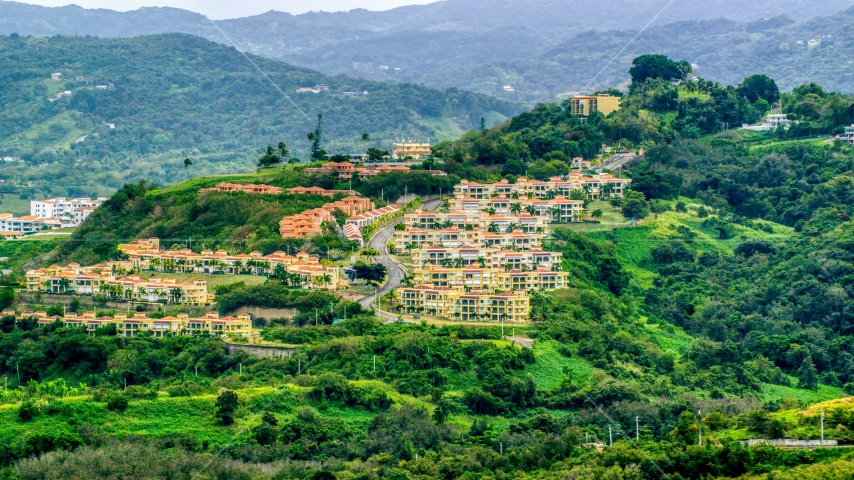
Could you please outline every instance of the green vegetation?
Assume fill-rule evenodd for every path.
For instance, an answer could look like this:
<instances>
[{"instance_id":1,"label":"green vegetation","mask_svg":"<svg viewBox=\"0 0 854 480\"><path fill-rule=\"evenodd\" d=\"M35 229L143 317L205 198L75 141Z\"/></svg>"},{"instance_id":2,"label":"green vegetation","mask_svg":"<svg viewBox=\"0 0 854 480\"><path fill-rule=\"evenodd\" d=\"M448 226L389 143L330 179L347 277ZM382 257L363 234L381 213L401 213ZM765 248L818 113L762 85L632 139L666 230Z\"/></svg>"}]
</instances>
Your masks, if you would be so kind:
<instances>
[{"instance_id":1,"label":"green vegetation","mask_svg":"<svg viewBox=\"0 0 854 480\"><path fill-rule=\"evenodd\" d=\"M652 56L637 62L643 82L632 87L621 112L580 122L562 105L542 105L501 125L439 146L446 170L470 178L514 180L526 170L541 178L567 172L570 156L595 156L602 142L621 135L649 151L628 173L634 182L624 198L610 198L590 204L599 224L557 226L543 248L561 253L569 285L560 291L531 295L531 325L517 331L528 339L510 343L501 325L383 323L361 305L326 293L292 289L283 275L261 282L225 282L215 288L222 313L246 306L297 309L299 314L258 323L265 346L278 349L279 357L253 358L238 350L229 355L221 339L202 337L117 337L114 327L95 332L0 318L0 369L12 386L0 399L0 466L19 478L64 468L52 458L60 454L85 465L92 458L142 443L141 451L166 463L185 462L194 475L199 454L216 454L210 469L267 478L680 478L734 478L752 475L844 472L851 447L810 451L743 446L741 438L816 438L816 402L827 401L826 438L854 444L854 404L842 395L854 393L854 327L850 180L854 151L839 144L777 143L777 132L758 141L751 135L694 136L713 130L713 120L767 109L775 90L768 78L752 77L737 88L696 82L703 95L680 95L667 77L686 74L684 64ZM227 178L286 186L315 184L329 188L345 187L331 177L306 177L298 167L266 168L253 175L202 178L160 189L143 182L124 186L58 249L57 259L101 260L116 255L116 243L150 235L183 245L239 251L295 248L348 250L328 224L324 236L305 242L284 242L275 231L279 218L329 201L324 197L197 192ZM404 179L390 175L354 184L362 193L396 195L403 183L422 195L451 187L456 179L420 172ZM372 260L379 252L364 248L358 276L379 282L385 274ZM612 435L617 443L601 453L581 445L589 441L609 444ZM827 127L830 115L823 113L815 121Z\"/></svg>"}]
</instances>

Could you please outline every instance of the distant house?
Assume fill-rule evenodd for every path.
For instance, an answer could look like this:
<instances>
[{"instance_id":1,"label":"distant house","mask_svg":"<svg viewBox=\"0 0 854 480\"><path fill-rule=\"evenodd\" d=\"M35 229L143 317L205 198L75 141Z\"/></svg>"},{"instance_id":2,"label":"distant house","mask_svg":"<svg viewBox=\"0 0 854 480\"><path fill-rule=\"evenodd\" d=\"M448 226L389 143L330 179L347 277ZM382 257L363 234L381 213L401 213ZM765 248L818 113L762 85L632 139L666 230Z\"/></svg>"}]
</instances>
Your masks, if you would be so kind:
<instances>
[{"instance_id":1,"label":"distant house","mask_svg":"<svg viewBox=\"0 0 854 480\"><path fill-rule=\"evenodd\" d=\"M502 89L506 92L515 92L515 88L510 85L505 85Z\"/></svg>"},{"instance_id":2,"label":"distant house","mask_svg":"<svg viewBox=\"0 0 854 480\"><path fill-rule=\"evenodd\" d=\"M768 114L766 117L764 122L759 125L752 125L743 124L742 128L743 130L762 131L776 130L779 126L787 130L791 124L787 117L787 114Z\"/></svg>"},{"instance_id":3,"label":"distant house","mask_svg":"<svg viewBox=\"0 0 854 480\"><path fill-rule=\"evenodd\" d=\"M852 125L848 127L845 127L845 133L839 138L850 143L854 144L854 125Z\"/></svg>"},{"instance_id":4,"label":"distant house","mask_svg":"<svg viewBox=\"0 0 854 480\"><path fill-rule=\"evenodd\" d=\"M60 80L62 76L62 73L52 73L51 75L51 79L54 80Z\"/></svg>"}]
</instances>

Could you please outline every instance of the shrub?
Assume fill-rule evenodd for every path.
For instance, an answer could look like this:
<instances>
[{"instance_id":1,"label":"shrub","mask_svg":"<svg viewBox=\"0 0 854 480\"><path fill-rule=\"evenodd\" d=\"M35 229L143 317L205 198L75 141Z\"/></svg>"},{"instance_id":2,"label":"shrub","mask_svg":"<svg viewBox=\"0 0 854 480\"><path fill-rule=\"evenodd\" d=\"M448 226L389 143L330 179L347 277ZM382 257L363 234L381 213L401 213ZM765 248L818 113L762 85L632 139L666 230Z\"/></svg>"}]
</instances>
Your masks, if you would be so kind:
<instances>
[{"instance_id":1,"label":"shrub","mask_svg":"<svg viewBox=\"0 0 854 480\"><path fill-rule=\"evenodd\" d=\"M125 411L128 406L129 402L126 396L119 392L114 392L107 395L106 401L108 410L116 412L121 412Z\"/></svg>"},{"instance_id":2,"label":"shrub","mask_svg":"<svg viewBox=\"0 0 854 480\"><path fill-rule=\"evenodd\" d=\"M238 398L236 393L227 389L218 396L216 403L217 410L216 415L222 425L231 425L234 421L233 415L237 408L238 404Z\"/></svg>"},{"instance_id":3,"label":"shrub","mask_svg":"<svg viewBox=\"0 0 854 480\"><path fill-rule=\"evenodd\" d=\"M25 399L22 403L18 411L18 416L20 420L25 421L29 421L31 420L40 414L40 410L37 404L34 400L30 399Z\"/></svg>"}]
</instances>

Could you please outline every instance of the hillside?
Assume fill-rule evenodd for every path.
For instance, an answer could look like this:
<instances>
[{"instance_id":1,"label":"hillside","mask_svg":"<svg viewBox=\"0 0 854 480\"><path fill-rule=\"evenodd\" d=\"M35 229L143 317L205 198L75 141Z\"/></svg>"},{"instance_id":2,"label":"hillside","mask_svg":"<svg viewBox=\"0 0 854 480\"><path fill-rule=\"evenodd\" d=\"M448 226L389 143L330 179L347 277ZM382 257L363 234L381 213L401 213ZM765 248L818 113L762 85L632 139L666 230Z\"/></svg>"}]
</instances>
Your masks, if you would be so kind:
<instances>
[{"instance_id":1,"label":"hillside","mask_svg":"<svg viewBox=\"0 0 854 480\"><path fill-rule=\"evenodd\" d=\"M475 91L490 91L484 85L512 84L516 90L514 98L520 101L546 101L563 92L590 91L627 83L626 67L635 56L648 53L662 53L674 58L685 59L697 66L696 73L706 79L732 85L753 73L760 72L774 77L782 89L787 90L804 83L815 82L831 89L849 93L854 92L852 64L837 61L854 41L848 26L854 17L854 10L849 9L829 16L797 22L785 16L750 22L739 22L724 19L679 22L651 28L639 34L636 30L593 30L582 33L538 56L528 59L511 60L445 73L441 82L437 77L425 83L432 85L453 85Z\"/></svg>"},{"instance_id":2,"label":"hillside","mask_svg":"<svg viewBox=\"0 0 854 480\"><path fill-rule=\"evenodd\" d=\"M566 289L530 293L530 323L513 325L430 320L385 322L356 302L324 292L296 289L274 278L241 282L238 276L218 279L217 308L225 313L239 306L288 309L290 318L254 318L261 337L227 339L279 348L280 356L256 358L228 350L222 339L196 335L119 337L113 325L90 332L57 323L40 326L35 318L0 317L0 374L7 375L10 388L0 391L0 474L7 478L122 477L326 479L504 479L601 478L653 480L663 478L847 478L852 472L854 308L854 236L852 182L854 147L813 137L836 132L854 99L807 84L784 97L797 124L788 131L714 133L722 120L764 113L778 94L769 78L754 77L737 88L704 81L678 86L654 72L680 72L666 57L648 56L635 61L636 82L617 113L592 115L583 123L563 104L543 104L496 127L469 132L457 141L438 144L436 162L451 175L435 178L427 172L381 174L352 186L367 195L396 194L403 183L425 196L464 178L487 182L527 175L542 180L568 171L571 157L594 157L604 142L618 149L644 147L646 155L621 173L632 177L632 188L620 198L591 200L578 189L570 196L585 201L588 221L557 225L543 248L562 254L560 269L568 273ZM98 261L113 257L117 242L153 235L180 246L238 251L300 248L346 264L348 246L331 232L304 242L280 240L273 229L279 216L310 208L325 198L197 192L221 180L346 188L329 176L306 177L299 166L285 166L239 175L201 177L158 189L144 182L124 186L46 259L45 249L20 250L42 262ZM745 438L817 438L822 408L826 414L824 436L842 447L804 450L742 445ZM152 317L202 314L204 308L164 304ZM40 296L18 307L60 316L70 305L42 305ZM97 315L114 314L105 298L92 306ZM384 307L394 313L395 295L386 295ZM599 453L589 442L609 445Z\"/></svg>"},{"instance_id":3,"label":"hillside","mask_svg":"<svg viewBox=\"0 0 854 480\"><path fill-rule=\"evenodd\" d=\"M676 1L664 8L668 1L612 0L605 2L589 0L569 2L553 0L490 2L487 9L480 0L447 0L425 5L403 7L378 13L361 9L335 13L312 12L297 16L275 11L250 17L211 22L201 15L178 9L147 8L125 13L103 10L88 10L76 7L47 8L12 2L0 2L0 34L53 35L65 33L117 37L173 32L190 33L260 55L324 72L329 75L348 74L373 80L420 83L437 88L460 87L515 101L552 101L557 93L583 89L602 66L600 56L609 59L616 50L603 48L610 43L602 35L623 47L634 34L660 13L653 26L676 22L724 18L745 23L786 14L799 22L821 15L829 15L852 6L851 0L812 2L766 0L748 3L731 0L715 0L700 7L685 0ZM581 70L555 56L553 49L565 50L568 44L572 53L596 58ZM670 39L659 38L657 42L629 52L660 52L679 44ZM590 52L572 51L575 44L589 45L584 38L601 39ZM711 56L733 45L722 43L703 52ZM516 92L505 92L503 85L514 85ZM808 68L801 59L797 65ZM706 77L724 81L710 74Z\"/></svg>"},{"instance_id":4,"label":"hillside","mask_svg":"<svg viewBox=\"0 0 854 480\"><path fill-rule=\"evenodd\" d=\"M5 120L0 125L0 155L22 157L23 163L7 163L0 171L0 177L18 184L26 180L34 184L24 193L39 196L82 196L111 193L126 183L143 178L162 184L204 174L250 171L262 148L285 141L295 157L308 158L306 133L314 130L318 114L324 114L323 145L329 152L364 152L370 145L389 149L393 139L401 137L436 138L440 136L434 126L454 136L447 122L469 129L484 116L494 122L521 111L517 105L454 89L439 91L415 85L372 82L341 76L335 78L260 57L246 57L232 48L187 35L171 34L127 39L103 39L67 36L18 38L0 37L0 112ZM296 94L297 88L328 85L328 92ZM370 133L372 144L361 141L361 133ZM181 160L190 157L194 165L186 169ZM50 80L55 71L63 75L61 80ZM359 92L356 96L344 96L343 92ZM72 95L55 98L68 90Z\"/></svg>"}]
</instances>

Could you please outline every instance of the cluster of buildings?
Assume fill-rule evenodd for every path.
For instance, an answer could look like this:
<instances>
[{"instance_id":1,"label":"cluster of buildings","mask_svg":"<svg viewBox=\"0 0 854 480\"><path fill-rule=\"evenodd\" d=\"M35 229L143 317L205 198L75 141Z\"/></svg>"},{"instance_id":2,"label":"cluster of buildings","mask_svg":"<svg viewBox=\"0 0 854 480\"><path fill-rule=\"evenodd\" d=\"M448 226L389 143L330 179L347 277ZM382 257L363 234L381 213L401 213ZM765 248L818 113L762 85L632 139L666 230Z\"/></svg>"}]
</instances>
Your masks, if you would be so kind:
<instances>
[{"instance_id":1,"label":"cluster of buildings","mask_svg":"<svg viewBox=\"0 0 854 480\"><path fill-rule=\"evenodd\" d=\"M35 317L40 326L46 326L58 321L67 327L77 327L84 328L89 332L115 324L118 336L133 337L143 332L150 332L153 337L160 338L171 335L252 336L252 322L249 314L220 317L217 312L210 312L200 317L191 317L186 314L181 314L159 318L149 318L145 313L136 313L132 316L122 313L117 313L113 316L98 316L92 311L80 314L68 312L61 316L49 316L43 311L17 313L11 310L4 310L1 315L5 317L14 316L18 321Z\"/></svg>"},{"instance_id":2,"label":"cluster of buildings","mask_svg":"<svg viewBox=\"0 0 854 480\"><path fill-rule=\"evenodd\" d=\"M331 175L335 176L341 181L349 181L355 176L362 180L384 173L401 172L407 173L413 171L408 166L402 165L375 165L357 166L354 164L346 161L342 162L330 162L325 163L320 167L304 168L305 174ZM448 175L444 172L439 170L431 170L430 173L435 176L443 176Z\"/></svg>"},{"instance_id":3,"label":"cluster of buildings","mask_svg":"<svg viewBox=\"0 0 854 480\"><path fill-rule=\"evenodd\" d=\"M125 262L110 262L85 267L73 262L63 267L57 265L31 270L26 273L26 290L32 292L59 293L72 293L82 295L104 295L117 300L153 303L178 303L196 305L204 305L213 302L213 294L208 292L207 283L203 280L179 282L173 278L162 278L154 276L145 280L138 275L122 276L130 270Z\"/></svg>"},{"instance_id":4,"label":"cluster of buildings","mask_svg":"<svg viewBox=\"0 0 854 480\"><path fill-rule=\"evenodd\" d=\"M348 283L340 268L302 251L294 255L279 251L265 256L256 251L245 254L230 255L226 250L203 250L199 254L189 249L160 250L159 238L151 238L119 245L118 250L127 255L127 260L116 262L121 268L138 270L171 271L186 273L211 274L248 274L274 276L278 270L288 274L291 285L310 290L345 288Z\"/></svg>"},{"instance_id":5,"label":"cluster of buildings","mask_svg":"<svg viewBox=\"0 0 854 480\"><path fill-rule=\"evenodd\" d=\"M76 228L99 206L108 199L104 198L90 199L86 198L55 198L51 199L31 201L31 214L18 217L10 213L0 213L0 237L7 239L20 238L26 234L38 232L44 230L60 228Z\"/></svg>"},{"instance_id":6,"label":"cluster of buildings","mask_svg":"<svg viewBox=\"0 0 854 480\"><path fill-rule=\"evenodd\" d=\"M322 225L327 222L335 222L334 211L339 210L348 215L344 227L344 235L351 240L363 244L363 232L366 227L400 212L400 207L394 205L378 208L367 198L352 195L326 204L318 208L308 210L296 215L285 217L279 222L279 231L283 238L304 238L322 234ZM324 190L322 194L315 188L299 187L288 191L292 193L321 194L326 195L336 191Z\"/></svg>"},{"instance_id":7,"label":"cluster of buildings","mask_svg":"<svg viewBox=\"0 0 854 480\"><path fill-rule=\"evenodd\" d=\"M137 274L128 273L149 270L161 272L208 274L234 274L277 275L294 287L311 290L347 288L348 280L339 267L303 252L291 255L278 251L266 256L256 251L246 254L230 255L225 250L194 252L189 249L161 250L157 237L120 245L118 249L128 258L122 260L88 266L72 263L65 266L55 265L28 271L26 275L26 291L60 294L104 295L112 299L133 302L205 305L214 302L214 294L209 292L206 280L178 281L174 278L154 276L146 279Z\"/></svg>"},{"instance_id":8,"label":"cluster of buildings","mask_svg":"<svg viewBox=\"0 0 854 480\"><path fill-rule=\"evenodd\" d=\"M397 254L411 254L413 287L399 289L398 296L403 314L435 316L464 321L527 322L530 312L529 295L535 292L546 292L567 287L568 274L561 271L561 254L542 250L542 241L550 234L550 223L579 221L584 211L584 201L576 198L597 199L623 195L632 181L604 174L590 176L574 173L564 177L541 181L521 177L513 184L505 180L490 185L464 181L455 187L454 196L448 203L449 213L418 211L404 216L404 229L395 232L393 248Z\"/></svg>"},{"instance_id":9,"label":"cluster of buildings","mask_svg":"<svg viewBox=\"0 0 854 480\"><path fill-rule=\"evenodd\" d=\"M333 214L336 210L341 210L349 217L373 210L376 206L369 199L356 196L349 196L342 199L325 204L318 208L307 210L299 214L285 217L279 222L279 231L283 238L304 238L322 234L322 225L327 222L334 222L335 218Z\"/></svg>"}]
</instances>

